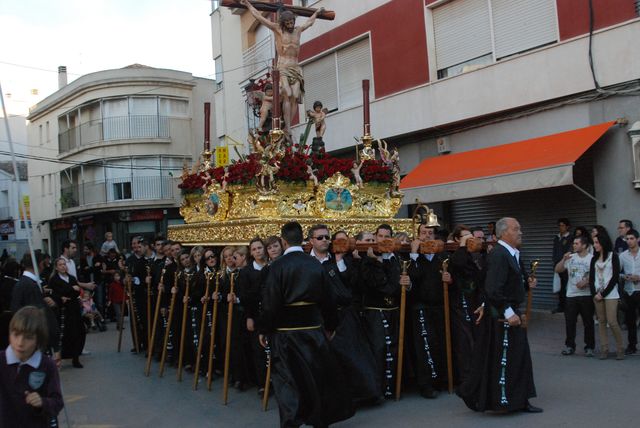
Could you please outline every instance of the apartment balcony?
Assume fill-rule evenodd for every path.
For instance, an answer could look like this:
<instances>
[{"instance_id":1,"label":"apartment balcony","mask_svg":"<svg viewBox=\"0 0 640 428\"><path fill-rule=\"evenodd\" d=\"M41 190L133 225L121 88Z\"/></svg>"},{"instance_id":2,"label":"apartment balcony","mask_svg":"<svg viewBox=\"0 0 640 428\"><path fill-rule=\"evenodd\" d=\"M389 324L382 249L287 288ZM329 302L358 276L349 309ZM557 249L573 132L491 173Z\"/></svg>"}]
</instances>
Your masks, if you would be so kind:
<instances>
[{"instance_id":1,"label":"apartment balcony","mask_svg":"<svg viewBox=\"0 0 640 428\"><path fill-rule=\"evenodd\" d=\"M269 36L258 42L246 50L242 52L244 76L245 80L253 77L260 72L272 65L272 59L274 58L273 41L271 34Z\"/></svg>"},{"instance_id":2,"label":"apartment balcony","mask_svg":"<svg viewBox=\"0 0 640 428\"><path fill-rule=\"evenodd\" d=\"M169 141L176 135L186 132L189 125L189 120L157 115L130 115L126 116L110 117L87 122L58 134L59 153L66 153L80 149L84 146L88 146L103 142L107 143L122 140L151 139L155 140L162 139Z\"/></svg>"},{"instance_id":3,"label":"apartment balcony","mask_svg":"<svg viewBox=\"0 0 640 428\"><path fill-rule=\"evenodd\" d=\"M180 194L177 186L178 182L175 178L168 176L135 176L131 177L118 178L87 182L82 182L78 184L61 188L60 201L61 209L64 213L117 206L135 206L156 205L160 204L169 205L176 203L176 197Z\"/></svg>"}]
</instances>

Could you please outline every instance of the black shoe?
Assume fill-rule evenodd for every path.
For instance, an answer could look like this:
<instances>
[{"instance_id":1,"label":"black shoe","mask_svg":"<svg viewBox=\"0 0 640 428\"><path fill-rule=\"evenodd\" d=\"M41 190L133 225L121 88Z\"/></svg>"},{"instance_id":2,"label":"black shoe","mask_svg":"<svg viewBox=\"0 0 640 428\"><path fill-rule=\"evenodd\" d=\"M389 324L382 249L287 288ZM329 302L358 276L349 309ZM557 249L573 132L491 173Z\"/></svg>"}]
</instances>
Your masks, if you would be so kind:
<instances>
[{"instance_id":1,"label":"black shoe","mask_svg":"<svg viewBox=\"0 0 640 428\"><path fill-rule=\"evenodd\" d=\"M565 309L559 306L557 307L552 309L551 312L553 314L559 313L563 313Z\"/></svg>"},{"instance_id":2,"label":"black shoe","mask_svg":"<svg viewBox=\"0 0 640 428\"><path fill-rule=\"evenodd\" d=\"M83 368L83 365L78 361L80 360L73 360L72 362L72 366L75 368Z\"/></svg>"},{"instance_id":3,"label":"black shoe","mask_svg":"<svg viewBox=\"0 0 640 428\"><path fill-rule=\"evenodd\" d=\"M531 413L542 413L544 409L531 405L528 401L526 405L522 410L522 412Z\"/></svg>"},{"instance_id":4,"label":"black shoe","mask_svg":"<svg viewBox=\"0 0 640 428\"><path fill-rule=\"evenodd\" d=\"M235 383L234 381L233 387L239 391L239 392L243 392L245 389L244 383L240 381L236 381Z\"/></svg>"},{"instance_id":5,"label":"black shoe","mask_svg":"<svg viewBox=\"0 0 640 428\"><path fill-rule=\"evenodd\" d=\"M637 348L634 346L629 345L625 350L624 353L626 355L632 355L636 353L637 352Z\"/></svg>"},{"instance_id":6,"label":"black shoe","mask_svg":"<svg viewBox=\"0 0 640 428\"><path fill-rule=\"evenodd\" d=\"M420 389L420 395L424 398L430 399L434 399L437 397L438 393L433 389L429 387L424 387Z\"/></svg>"}]
</instances>

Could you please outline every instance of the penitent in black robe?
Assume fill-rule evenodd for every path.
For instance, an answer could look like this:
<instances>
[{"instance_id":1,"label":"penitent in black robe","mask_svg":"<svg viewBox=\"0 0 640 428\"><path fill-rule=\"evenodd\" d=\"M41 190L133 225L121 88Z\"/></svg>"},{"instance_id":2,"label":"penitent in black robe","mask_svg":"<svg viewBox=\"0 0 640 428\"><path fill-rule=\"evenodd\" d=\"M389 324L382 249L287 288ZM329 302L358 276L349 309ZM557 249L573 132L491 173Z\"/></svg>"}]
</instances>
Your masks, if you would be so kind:
<instances>
[{"instance_id":1,"label":"penitent in black robe","mask_svg":"<svg viewBox=\"0 0 640 428\"><path fill-rule=\"evenodd\" d=\"M327 273L338 309L338 323L335 334L330 344L342 368L345 375L346 386L350 389L351 395L356 404L370 402L381 396L381 387L375 360L359 315L361 297L353 290L352 283L357 283L357 273L358 267L352 262L345 259L346 271L340 272L336 261L333 257L321 263Z\"/></svg>"},{"instance_id":2,"label":"penitent in black robe","mask_svg":"<svg viewBox=\"0 0 640 428\"><path fill-rule=\"evenodd\" d=\"M505 410L514 411L522 409L527 405L528 399L537 396L533 379L532 364L526 329L520 326L511 327L504 320L504 312L509 306L519 315L519 307L524 301L526 285L524 268L515 259L503 245L497 245L488 256L486 279L485 283L486 299L485 315L480 324L473 352L473 359L469 375L456 391L469 408L476 411L492 410L497 411Z\"/></svg>"},{"instance_id":3,"label":"penitent in black robe","mask_svg":"<svg viewBox=\"0 0 640 428\"><path fill-rule=\"evenodd\" d=\"M273 262L269 270L263 294L263 312L261 329L269 338L272 360L272 381L280 413L280 423L282 427L296 427L302 425L325 426L351 417L354 413L351 397L344 385L342 372L323 330L334 331L337 323L336 307L333 301L327 276L320 262L303 252L299 246Z\"/></svg>"}]
</instances>

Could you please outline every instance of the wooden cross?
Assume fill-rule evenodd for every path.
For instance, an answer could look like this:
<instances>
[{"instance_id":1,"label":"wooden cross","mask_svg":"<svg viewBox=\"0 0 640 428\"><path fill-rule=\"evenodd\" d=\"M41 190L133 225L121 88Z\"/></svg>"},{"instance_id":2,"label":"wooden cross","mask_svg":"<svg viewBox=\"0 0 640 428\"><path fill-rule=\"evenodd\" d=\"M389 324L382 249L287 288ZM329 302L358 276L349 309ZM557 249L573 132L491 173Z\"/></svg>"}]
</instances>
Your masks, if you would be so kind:
<instances>
[{"instance_id":1,"label":"wooden cross","mask_svg":"<svg viewBox=\"0 0 640 428\"><path fill-rule=\"evenodd\" d=\"M251 1L251 3L255 8L260 11L276 13L281 9L289 10L299 16L310 17L317 9L304 7L285 5L281 3L272 3L264 1ZM233 0L222 0L220 5L224 7L246 9L239 1ZM329 20L335 20L335 11L324 11L317 16L318 19Z\"/></svg>"}]
</instances>

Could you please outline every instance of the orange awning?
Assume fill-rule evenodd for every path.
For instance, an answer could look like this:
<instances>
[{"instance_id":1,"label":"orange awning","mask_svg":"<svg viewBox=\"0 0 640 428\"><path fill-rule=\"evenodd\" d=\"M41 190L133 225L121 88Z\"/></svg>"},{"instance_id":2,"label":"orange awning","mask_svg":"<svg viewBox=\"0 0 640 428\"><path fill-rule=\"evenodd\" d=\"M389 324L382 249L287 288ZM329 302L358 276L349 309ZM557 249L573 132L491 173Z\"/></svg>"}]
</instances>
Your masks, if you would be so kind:
<instances>
[{"instance_id":1,"label":"orange awning","mask_svg":"<svg viewBox=\"0 0 640 428\"><path fill-rule=\"evenodd\" d=\"M417 199L422 202L434 202L460 199L567 185L573 184L573 166L578 158L586 152L616 121L612 121L593 126L527 140L475 150L424 159L415 169L402 179L400 188L405 194L405 203L412 203Z\"/></svg>"}]
</instances>

